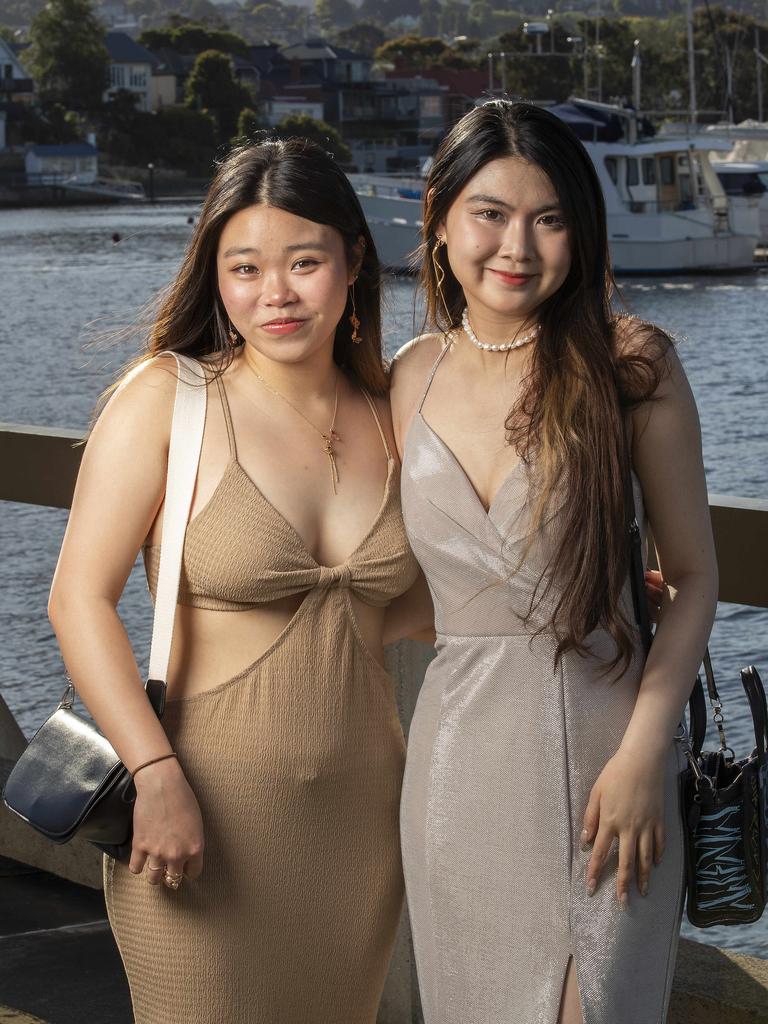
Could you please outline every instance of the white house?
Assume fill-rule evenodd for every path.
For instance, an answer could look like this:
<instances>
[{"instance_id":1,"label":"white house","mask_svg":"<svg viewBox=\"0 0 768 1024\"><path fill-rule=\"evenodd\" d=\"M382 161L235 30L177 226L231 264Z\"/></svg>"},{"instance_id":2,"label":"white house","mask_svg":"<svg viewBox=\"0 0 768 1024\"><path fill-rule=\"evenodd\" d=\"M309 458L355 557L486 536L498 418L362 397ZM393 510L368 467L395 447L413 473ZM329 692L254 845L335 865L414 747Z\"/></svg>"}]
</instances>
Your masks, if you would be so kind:
<instances>
[{"instance_id":1,"label":"white house","mask_svg":"<svg viewBox=\"0 0 768 1024\"><path fill-rule=\"evenodd\" d=\"M0 36L0 99L31 99L34 88L34 84L30 76L21 63L8 42Z\"/></svg>"},{"instance_id":2,"label":"white house","mask_svg":"<svg viewBox=\"0 0 768 1024\"><path fill-rule=\"evenodd\" d=\"M137 96L137 109L146 112L152 110L152 77L153 69L158 62L154 55L124 32L112 31L106 33L105 44L110 56L109 77L109 87L104 94L104 101L108 102L114 93L121 90L131 92Z\"/></svg>"},{"instance_id":3,"label":"white house","mask_svg":"<svg viewBox=\"0 0 768 1024\"><path fill-rule=\"evenodd\" d=\"M98 151L93 144L85 142L55 145L36 145L29 148L25 156L25 164L27 179L30 184L61 184L65 180L82 184L91 184L96 181L98 174Z\"/></svg>"}]
</instances>

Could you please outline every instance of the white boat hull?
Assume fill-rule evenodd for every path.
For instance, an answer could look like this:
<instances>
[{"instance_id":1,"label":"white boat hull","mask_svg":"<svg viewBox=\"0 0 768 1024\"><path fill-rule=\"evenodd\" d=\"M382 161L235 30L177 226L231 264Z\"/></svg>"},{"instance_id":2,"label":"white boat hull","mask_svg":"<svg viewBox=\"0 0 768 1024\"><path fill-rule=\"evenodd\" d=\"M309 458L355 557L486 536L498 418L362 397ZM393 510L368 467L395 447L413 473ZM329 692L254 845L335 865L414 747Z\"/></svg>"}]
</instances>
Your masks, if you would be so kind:
<instances>
[{"instance_id":1,"label":"white boat hull","mask_svg":"<svg viewBox=\"0 0 768 1024\"><path fill-rule=\"evenodd\" d=\"M632 237L618 238L610 236L624 233L626 213L613 217L609 214L609 244L614 271L619 274L650 274L728 272L751 269L754 265L754 253L758 236L728 232L716 234L708 233L705 224L692 223L690 229L697 237L677 238L661 236L665 225L660 223L655 237L650 224L643 225L649 236L645 238ZM357 193L371 229L382 265L390 271L407 272L417 269L416 252L421 240L421 202L414 200ZM636 225L640 217L632 216Z\"/></svg>"}]
</instances>

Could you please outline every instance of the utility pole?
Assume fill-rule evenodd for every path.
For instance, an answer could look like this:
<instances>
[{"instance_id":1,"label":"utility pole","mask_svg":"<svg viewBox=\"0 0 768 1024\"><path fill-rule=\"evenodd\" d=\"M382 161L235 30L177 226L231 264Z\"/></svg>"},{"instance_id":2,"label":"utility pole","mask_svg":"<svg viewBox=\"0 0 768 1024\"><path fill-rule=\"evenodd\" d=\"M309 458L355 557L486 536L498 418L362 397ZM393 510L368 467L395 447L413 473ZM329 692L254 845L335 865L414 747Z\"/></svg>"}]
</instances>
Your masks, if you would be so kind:
<instances>
[{"instance_id":1,"label":"utility pole","mask_svg":"<svg viewBox=\"0 0 768 1024\"><path fill-rule=\"evenodd\" d=\"M687 0L686 11L687 44L688 52L689 101L689 121L695 127L697 120L697 108L694 51L693 26L693 17L692 0Z\"/></svg>"},{"instance_id":2,"label":"utility pole","mask_svg":"<svg viewBox=\"0 0 768 1024\"><path fill-rule=\"evenodd\" d=\"M602 102L602 57L600 39L601 5L601 0L598 0L595 28L595 53L597 64L597 96L598 102Z\"/></svg>"},{"instance_id":3,"label":"utility pole","mask_svg":"<svg viewBox=\"0 0 768 1024\"><path fill-rule=\"evenodd\" d=\"M634 54L631 62L633 89L633 104L635 109L636 115L639 115L641 104L641 66L640 43L640 39L634 39Z\"/></svg>"},{"instance_id":4,"label":"utility pole","mask_svg":"<svg viewBox=\"0 0 768 1024\"><path fill-rule=\"evenodd\" d=\"M733 80L732 53L726 42L722 48L724 50L726 66L726 82L727 94L726 98L728 123L733 124L734 117L733 110Z\"/></svg>"},{"instance_id":5,"label":"utility pole","mask_svg":"<svg viewBox=\"0 0 768 1024\"><path fill-rule=\"evenodd\" d=\"M757 25L755 25L755 46L754 50L756 59L756 84L758 111L758 121L763 123L763 100L762 77L762 55L760 51L760 47L759 30Z\"/></svg>"}]
</instances>

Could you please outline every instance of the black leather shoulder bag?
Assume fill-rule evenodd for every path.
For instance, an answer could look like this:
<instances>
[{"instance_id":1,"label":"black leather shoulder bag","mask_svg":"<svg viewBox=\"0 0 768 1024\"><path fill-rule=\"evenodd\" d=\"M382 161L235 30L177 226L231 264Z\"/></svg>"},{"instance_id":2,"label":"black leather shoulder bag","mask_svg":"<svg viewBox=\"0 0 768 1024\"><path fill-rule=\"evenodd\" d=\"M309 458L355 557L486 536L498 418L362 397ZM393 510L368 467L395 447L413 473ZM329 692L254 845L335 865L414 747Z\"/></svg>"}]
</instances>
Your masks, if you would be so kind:
<instances>
[{"instance_id":1,"label":"black leather shoulder bag","mask_svg":"<svg viewBox=\"0 0 768 1024\"><path fill-rule=\"evenodd\" d=\"M718 750L703 752L707 723L706 704L701 677L697 675L689 701L689 733L682 723L675 738L680 742L688 763L679 779L686 861L687 917L697 927L753 923L761 918L768 898L768 709L765 691L757 670L753 665L741 670L741 681L746 694L754 727L755 747L749 756L739 760L726 741L722 706L707 648L703 661L708 694L719 739ZM636 516L628 456L625 486L630 538L630 573L634 611L646 653L651 649L652 633L645 594L644 567L640 529Z\"/></svg>"},{"instance_id":2,"label":"black leather shoulder bag","mask_svg":"<svg viewBox=\"0 0 768 1024\"><path fill-rule=\"evenodd\" d=\"M74 687L70 681L59 705L38 730L14 766L8 778L2 796L6 806L37 831L55 843L66 843L76 835L88 840L113 857L127 862L131 852L133 806L136 794L132 778L109 742L90 721L73 711ZM191 503L204 429L207 392L198 362L173 352L179 370L169 452L160 563L146 695L158 717L162 718L185 531Z\"/></svg>"}]
</instances>

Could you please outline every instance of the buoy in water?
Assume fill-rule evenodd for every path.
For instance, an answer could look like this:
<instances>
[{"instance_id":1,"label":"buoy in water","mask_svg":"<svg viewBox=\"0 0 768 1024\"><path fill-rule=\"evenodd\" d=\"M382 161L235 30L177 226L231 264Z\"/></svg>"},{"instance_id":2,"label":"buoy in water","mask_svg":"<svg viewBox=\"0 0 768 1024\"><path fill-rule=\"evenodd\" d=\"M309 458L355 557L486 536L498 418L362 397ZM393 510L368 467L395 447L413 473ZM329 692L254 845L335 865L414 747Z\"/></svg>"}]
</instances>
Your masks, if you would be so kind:
<instances>
[{"instance_id":1,"label":"buoy in water","mask_svg":"<svg viewBox=\"0 0 768 1024\"><path fill-rule=\"evenodd\" d=\"M118 232L114 232L111 237L113 243L119 243L121 240L121 236Z\"/></svg>"},{"instance_id":2,"label":"buoy in water","mask_svg":"<svg viewBox=\"0 0 768 1024\"><path fill-rule=\"evenodd\" d=\"M192 225L195 221L194 217L190 215L187 219L187 224Z\"/></svg>"}]
</instances>

